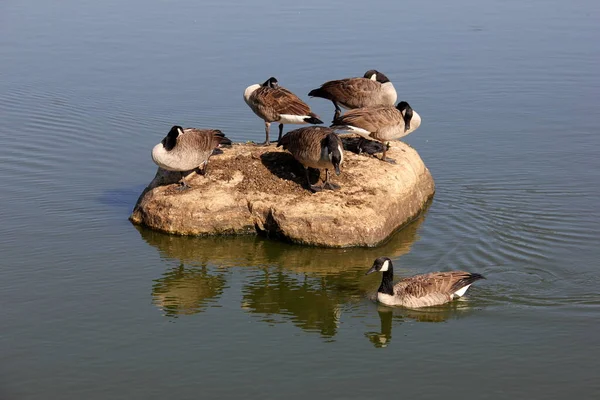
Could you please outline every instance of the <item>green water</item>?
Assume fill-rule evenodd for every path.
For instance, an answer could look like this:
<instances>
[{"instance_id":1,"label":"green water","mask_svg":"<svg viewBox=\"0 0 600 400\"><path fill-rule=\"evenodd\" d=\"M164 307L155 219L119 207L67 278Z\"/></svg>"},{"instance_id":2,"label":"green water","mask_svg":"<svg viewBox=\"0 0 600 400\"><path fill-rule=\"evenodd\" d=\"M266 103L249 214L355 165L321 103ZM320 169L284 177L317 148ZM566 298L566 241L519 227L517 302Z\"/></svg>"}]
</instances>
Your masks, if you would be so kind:
<instances>
[{"instance_id":1,"label":"green water","mask_svg":"<svg viewBox=\"0 0 600 400\"><path fill-rule=\"evenodd\" d=\"M0 239L0 355L0 399L287 398L353 399L390 396L422 399L593 398L599 396L600 318L599 268L600 126L596 117L600 88L600 5L593 1L502 1L346 2L204 1L98 2L69 0L58 3L27 0L0 4ZM235 141L263 140L263 124L241 100L244 88L271 76L309 102L315 112L325 118L334 113L331 103L305 95L326 80L359 75L375 67L392 79L402 101L406 99L423 118L422 127L404 139L418 151L436 181L436 195L427 213L376 249L316 249L284 244L260 237L176 238L132 226L127 219L137 198L156 171L149 153L173 125L219 128ZM363 275L377 256L391 256L398 276L458 268L486 275L464 298L446 306L416 311L380 307L372 299L381 277Z\"/></svg>"}]
</instances>

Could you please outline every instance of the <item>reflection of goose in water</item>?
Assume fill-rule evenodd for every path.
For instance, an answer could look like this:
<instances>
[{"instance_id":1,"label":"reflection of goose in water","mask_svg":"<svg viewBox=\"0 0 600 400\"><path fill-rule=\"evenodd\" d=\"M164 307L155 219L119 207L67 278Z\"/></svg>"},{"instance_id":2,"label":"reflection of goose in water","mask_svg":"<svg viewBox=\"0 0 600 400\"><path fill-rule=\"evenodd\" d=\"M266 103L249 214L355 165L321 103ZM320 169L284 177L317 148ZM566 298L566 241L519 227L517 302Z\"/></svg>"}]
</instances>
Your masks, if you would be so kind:
<instances>
[{"instance_id":1,"label":"reflection of goose in water","mask_svg":"<svg viewBox=\"0 0 600 400\"><path fill-rule=\"evenodd\" d=\"M380 328L380 332L370 331L365 333L365 337L369 339L375 347L379 348L386 347L390 341L392 336L392 311L389 309L382 308L378 308L378 312L380 319L381 326Z\"/></svg>"},{"instance_id":2,"label":"reflection of goose in water","mask_svg":"<svg viewBox=\"0 0 600 400\"><path fill-rule=\"evenodd\" d=\"M253 274L243 286L242 307L249 313L257 314L261 321L270 322L280 321L289 322L306 331L319 333L324 337L331 337L338 333L341 310L350 303L361 301L370 285L368 280L360 279L364 272L364 264L370 262L383 251L396 257L406 254L418 237L418 228L424 220L422 216L391 237L389 241L376 249L362 248L336 249L312 248L271 241L261 237L250 236L228 237L182 237L165 234L136 226L142 237L147 243L157 248L161 257L191 265L218 265L222 267L237 267L248 266L244 273ZM172 284L162 283L159 290L181 293L180 282L173 271ZM181 310L199 309L198 303L190 301L185 304L179 300ZM190 282L201 275L187 272L200 270L186 269L179 279L190 278ZM224 285L224 278L218 275L216 279ZM171 305L175 302L171 294Z\"/></svg>"},{"instance_id":3,"label":"reflection of goose in water","mask_svg":"<svg viewBox=\"0 0 600 400\"><path fill-rule=\"evenodd\" d=\"M222 293L226 283L226 280L223 274L210 274L205 266L200 267L186 268L182 265L165 272L161 278L156 280L152 290L153 302L164 311L166 316L175 317L179 315L188 315L200 312L211 303L215 303L218 298Z\"/></svg>"},{"instance_id":4,"label":"reflection of goose in water","mask_svg":"<svg viewBox=\"0 0 600 400\"><path fill-rule=\"evenodd\" d=\"M392 329L395 324L397 329L400 324L408 319L420 322L444 322L450 319L458 319L466 315L472 310L467 301L459 301L454 302L438 306L425 308L417 310L384 306L385 305L377 304L377 311L380 318L380 332L371 331L365 332L365 337L377 348L385 347L390 344L392 337Z\"/></svg>"}]
</instances>

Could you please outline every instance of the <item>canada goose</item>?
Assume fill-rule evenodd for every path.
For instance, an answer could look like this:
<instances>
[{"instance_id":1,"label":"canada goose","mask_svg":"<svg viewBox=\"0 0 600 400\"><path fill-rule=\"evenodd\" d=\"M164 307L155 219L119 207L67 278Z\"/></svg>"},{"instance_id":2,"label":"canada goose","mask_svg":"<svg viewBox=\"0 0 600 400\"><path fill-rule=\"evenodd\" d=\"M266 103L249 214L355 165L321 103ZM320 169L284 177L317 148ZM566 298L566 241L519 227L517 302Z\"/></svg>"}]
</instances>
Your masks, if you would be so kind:
<instances>
[{"instance_id":1,"label":"canada goose","mask_svg":"<svg viewBox=\"0 0 600 400\"><path fill-rule=\"evenodd\" d=\"M377 300L384 304L392 306L402 306L408 308L416 308L440 305L449 302L455 298L463 296L471 284L480 279L485 279L482 275L475 273L470 273L462 271L436 272L404 278L393 285L393 266L391 260L387 257L379 257L374 262L373 266L367 271L365 275L378 271L383 273L382 281L377 294Z\"/></svg>"},{"instance_id":2,"label":"canada goose","mask_svg":"<svg viewBox=\"0 0 600 400\"><path fill-rule=\"evenodd\" d=\"M245 89L244 96L245 101L255 114L265 121L265 125L266 139L263 145L269 145L269 131L271 122L279 122L279 135L278 140L281 139L284 124L321 124L323 123L316 114L312 113L310 107L294 94L288 90L278 85L277 78L271 77L261 85L257 84L252 85Z\"/></svg>"},{"instance_id":3,"label":"canada goose","mask_svg":"<svg viewBox=\"0 0 600 400\"><path fill-rule=\"evenodd\" d=\"M361 77L349 78L325 82L320 88L312 90L308 96L322 98L331 100L335 108L334 120L340 116L341 112L340 106L346 109L352 109L385 105L394 105L397 98L397 93L391 81L382 73L376 70L369 70Z\"/></svg>"},{"instance_id":4,"label":"canada goose","mask_svg":"<svg viewBox=\"0 0 600 400\"><path fill-rule=\"evenodd\" d=\"M374 140L384 143L390 140L398 139L409 134L417 129L421 123L421 118L419 114L411 108L407 102L403 101L398 103L396 107L390 106L367 107L348 111L333 122L332 127L339 133L351 133L360 135L363 139ZM386 159L387 146L384 146L382 160L394 163L394 159Z\"/></svg>"},{"instance_id":5,"label":"canada goose","mask_svg":"<svg viewBox=\"0 0 600 400\"><path fill-rule=\"evenodd\" d=\"M180 171L182 174L181 184L183 189L188 188L183 172L188 171L193 171L204 164L203 173L206 177L208 171L207 167L209 158L215 149L221 145L230 145L231 142L220 130L188 128L184 129L180 126L173 126L165 138L152 149L152 159L158 166L166 170L173 171Z\"/></svg>"},{"instance_id":6,"label":"canada goose","mask_svg":"<svg viewBox=\"0 0 600 400\"><path fill-rule=\"evenodd\" d=\"M308 185L311 191L316 192L323 189L336 190L340 188L339 185L334 184L329 181L329 169L335 170L336 174L340 175L340 166L343 161L343 145L340 138L334 132L331 128L312 126L297 129L286 133L278 142L277 147L283 146L283 149L288 150L294 157L298 161L304 166ZM308 172L309 167L326 170L326 178L322 187L311 185Z\"/></svg>"}]
</instances>

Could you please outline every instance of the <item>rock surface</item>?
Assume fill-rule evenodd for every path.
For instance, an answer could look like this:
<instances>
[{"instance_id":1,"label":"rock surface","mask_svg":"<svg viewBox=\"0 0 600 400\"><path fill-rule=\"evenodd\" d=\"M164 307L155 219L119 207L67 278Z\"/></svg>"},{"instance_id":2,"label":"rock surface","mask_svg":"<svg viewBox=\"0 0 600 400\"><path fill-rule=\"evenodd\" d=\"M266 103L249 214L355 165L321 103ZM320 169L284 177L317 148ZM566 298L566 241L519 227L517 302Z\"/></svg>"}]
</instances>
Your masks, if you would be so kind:
<instances>
[{"instance_id":1,"label":"rock surface","mask_svg":"<svg viewBox=\"0 0 600 400\"><path fill-rule=\"evenodd\" d=\"M177 191L180 173L166 171L159 168L153 180L139 198L130 219L134 223L165 232L182 235L203 235L263 233L301 244L333 247L376 246L401 227L415 218L425 207L435 191L433 179L416 151L403 142L393 142L387 156L396 159L396 165L382 162L369 155L358 155L345 150L341 176L332 175L332 182L342 185L340 190L312 193L306 189L306 181L303 168L290 154L274 146L260 147L250 144L236 144L211 157L209 164L209 176L191 175L186 179L192 188L184 191ZM311 172L311 182L317 182L317 170Z\"/></svg>"}]
</instances>

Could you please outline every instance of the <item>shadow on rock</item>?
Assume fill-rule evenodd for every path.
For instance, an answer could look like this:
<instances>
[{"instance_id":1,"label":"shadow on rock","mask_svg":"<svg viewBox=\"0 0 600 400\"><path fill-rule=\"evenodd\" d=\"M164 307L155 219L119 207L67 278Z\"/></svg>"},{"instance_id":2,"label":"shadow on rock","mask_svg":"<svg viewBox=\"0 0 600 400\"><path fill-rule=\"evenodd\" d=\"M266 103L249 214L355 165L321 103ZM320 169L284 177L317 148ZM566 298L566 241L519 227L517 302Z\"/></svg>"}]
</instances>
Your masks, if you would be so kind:
<instances>
[{"instance_id":1,"label":"shadow on rock","mask_svg":"<svg viewBox=\"0 0 600 400\"><path fill-rule=\"evenodd\" d=\"M289 152L266 152L260 156L262 164L274 175L281 179L292 181L305 188L307 187L304 168ZM309 167L309 175L311 184L315 184L319 181L320 175L320 171Z\"/></svg>"},{"instance_id":2,"label":"shadow on rock","mask_svg":"<svg viewBox=\"0 0 600 400\"><path fill-rule=\"evenodd\" d=\"M384 145L380 142L368 140L363 140L362 151L363 155L365 153L371 155L378 153L383 153ZM359 154L358 145L360 138L352 137L342 137L341 139L343 144L344 150Z\"/></svg>"}]
</instances>

